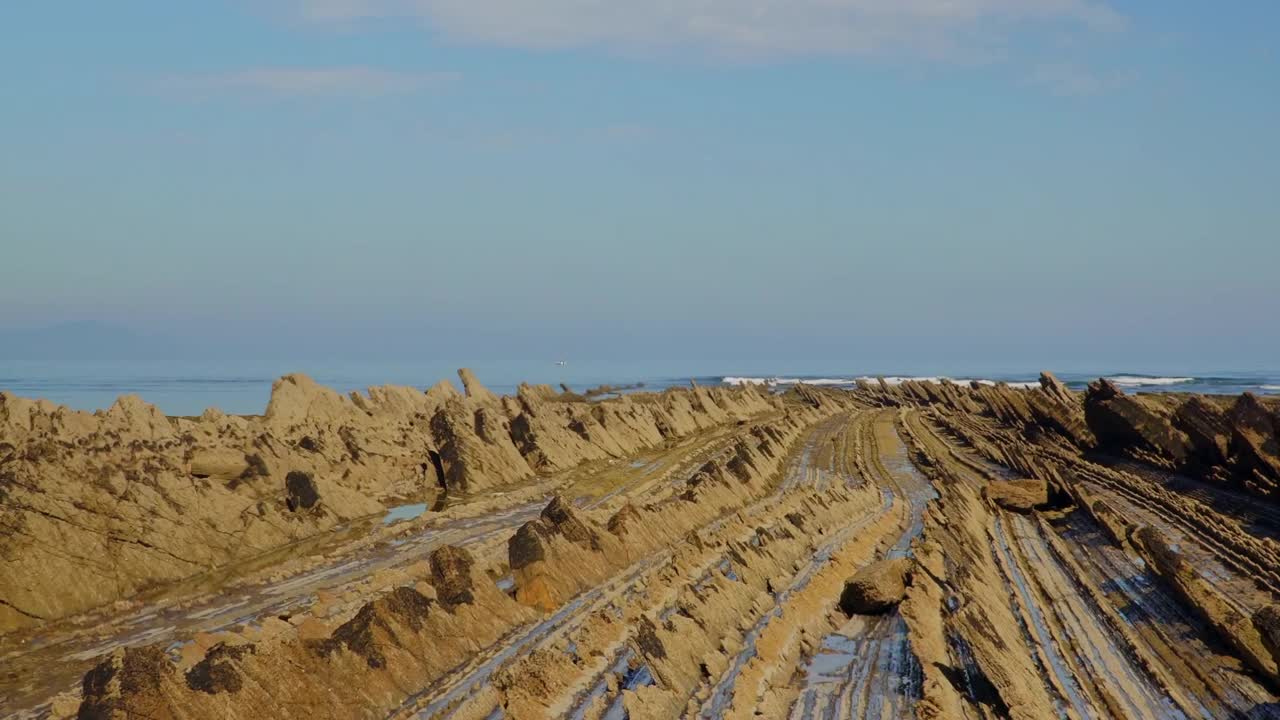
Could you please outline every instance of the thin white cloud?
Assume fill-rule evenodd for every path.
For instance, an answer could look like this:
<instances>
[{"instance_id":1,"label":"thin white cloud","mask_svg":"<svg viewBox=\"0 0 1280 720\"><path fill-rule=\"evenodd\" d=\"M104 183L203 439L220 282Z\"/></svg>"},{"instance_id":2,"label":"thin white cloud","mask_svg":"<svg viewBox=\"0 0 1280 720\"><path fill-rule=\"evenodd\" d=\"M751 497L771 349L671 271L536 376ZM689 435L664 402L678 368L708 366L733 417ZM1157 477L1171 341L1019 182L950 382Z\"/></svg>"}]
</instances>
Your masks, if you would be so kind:
<instances>
[{"instance_id":1,"label":"thin white cloud","mask_svg":"<svg viewBox=\"0 0 1280 720\"><path fill-rule=\"evenodd\" d=\"M1105 72L1069 63L1055 63L1036 66L1029 75L1032 84L1045 88L1059 96L1078 97L1091 96L1123 88L1131 84L1135 78L1131 74L1122 72Z\"/></svg>"},{"instance_id":2,"label":"thin white cloud","mask_svg":"<svg viewBox=\"0 0 1280 720\"><path fill-rule=\"evenodd\" d=\"M288 0L306 20L329 23L385 18L418 18L431 30L455 39L516 47L556 47L603 46L628 49L686 45L718 53L792 55L904 52L944 53L971 43L994 42L1020 26L1068 25L1091 31L1108 31L1123 28L1126 20L1104 0Z\"/></svg>"},{"instance_id":3,"label":"thin white cloud","mask_svg":"<svg viewBox=\"0 0 1280 720\"><path fill-rule=\"evenodd\" d=\"M457 78L453 73L408 73L361 66L338 67L262 67L215 73L172 75L165 77L162 84L165 89L201 95L222 92L236 92L278 97L375 97L413 92L447 83Z\"/></svg>"}]
</instances>

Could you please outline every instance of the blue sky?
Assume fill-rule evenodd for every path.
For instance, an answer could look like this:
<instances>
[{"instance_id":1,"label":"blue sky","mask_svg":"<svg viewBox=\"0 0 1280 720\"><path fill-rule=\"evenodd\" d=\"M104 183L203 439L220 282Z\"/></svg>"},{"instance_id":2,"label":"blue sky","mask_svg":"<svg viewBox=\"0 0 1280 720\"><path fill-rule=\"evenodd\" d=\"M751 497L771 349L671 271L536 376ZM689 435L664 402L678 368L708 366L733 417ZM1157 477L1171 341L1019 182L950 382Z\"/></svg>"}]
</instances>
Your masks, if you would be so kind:
<instances>
[{"instance_id":1,"label":"blue sky","mask_svg":"<svg viewBox=\"0 0 1280 720\"><path fill-rule=\"evenodd\" d=\"M0 6L0 243L0 330L92 321L178 339L205 355L448 357L477 363L494 355L546 358L566 354L600 365L666 372L875 370L953 372L1036 369L1274 369L1280 366L1280 202L1280 46L1276 3L1171 3L1076 0L679 0L657 4L611 0L235 0L211 3L45 1Z\"/></svg>"}]
</instances>

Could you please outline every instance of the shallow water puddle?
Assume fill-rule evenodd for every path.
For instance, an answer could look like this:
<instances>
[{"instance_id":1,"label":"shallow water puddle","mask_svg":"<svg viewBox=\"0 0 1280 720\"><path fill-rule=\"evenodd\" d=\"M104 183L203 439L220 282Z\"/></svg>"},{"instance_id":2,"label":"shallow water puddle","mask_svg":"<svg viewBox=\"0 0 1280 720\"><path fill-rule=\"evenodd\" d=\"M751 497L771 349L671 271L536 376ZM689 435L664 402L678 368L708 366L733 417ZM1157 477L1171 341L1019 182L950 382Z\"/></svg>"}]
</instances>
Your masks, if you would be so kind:
<instances>
[{"instance_id":1,"label":"shallow water puddle","mask_svg":"<svg viewBox=\"0 0 1280 720\"><path fill-rule=\"evenodd\" d=\"M384 517L382 521L382 525L388 525L417 518L427 511L427 504L423 503L418 503L398 506L390 509Z\"/></svg>"}]
</instances>

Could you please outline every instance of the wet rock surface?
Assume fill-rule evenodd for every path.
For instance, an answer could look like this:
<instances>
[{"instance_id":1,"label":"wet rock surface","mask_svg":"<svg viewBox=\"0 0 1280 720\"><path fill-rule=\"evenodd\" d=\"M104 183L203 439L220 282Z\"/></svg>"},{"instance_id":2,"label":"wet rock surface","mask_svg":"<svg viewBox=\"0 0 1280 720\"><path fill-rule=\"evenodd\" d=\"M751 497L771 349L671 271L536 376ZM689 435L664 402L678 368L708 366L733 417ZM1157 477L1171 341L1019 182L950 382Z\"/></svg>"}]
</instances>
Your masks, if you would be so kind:
<instances>
[{"instance_id":1,"label":"wet rock surface","mask_svg":"<svg viewBox=\"0 0 1280 720\"><path fill-rule=\"evenodd\" d=\"M618 458L729 422L777 411L777 402L757 389L725 390L690 389L592 402L564 397L549 388L525 388L519 400L497 397L466 370L460 371L466 394L445 382L426 390L388 386L344 396L297 374L276 381L267 409L262 416L227 416L213 409L196 418L169 418L136 397L123 397L105 412L85 413L0 392L0 580L0 634L88 610L317 535L381 511L405 497L429 497L441 491L475 493L531 481L539 471L566 470L588 461Z\"/></svg>"},{"instance_id":2,"label":"wet rock surface","mask_svg":"<svg viewBox=\"0 0 1280 720\"><path fill-rule=\"evenodd\" d=\"M235 537L265 544L355 533L290 559L268 555L250 564L262 596L229 596L215 623L203 605L226 590L226 576L185 586L166 606L125 598L129 582L166 582L158 571L115 579L99 643L76 643L81 683L52 690L40 716L191 718L645 718L1268 717L1279 715L1280 513L1268 505L1276 468L1276 410L1265 397L1130 396L1103 380L1076 394L1047 372L1035 388L941 382L863 382L851 391L801 385L783 394L698 387L590 401L569 389L522 384L514 397L497 396L464 370L463 388L381 389L345 398L294 376L281 380L263 417L166 418L132 399L94 416L1 396L0 484L7 527L82 518L85 508L58 506L73 474L106 467L97 494L112 507L108 535L65 528L66 549L96 537L138 565L211 536L200 567L220 567ZM405 503L408 488L445 488L451 503L409 505L356 531L352 508ZM41 605L10 603L10 622L92 639L94 625L40 619ZM0 646L18 690L35 687L38 650L25 645ZM264 517L262 531L216 523L230 511ZM23 541L5 540L3 560L40 583L32 565L14 558ZM211 498L238 499L226 508L206 507Z\"/></svg>"},{"instance_id":3,"label":"wet rock surface","mask_svg":"<svg viewBox=\"0 0 1280 720\"><path fill-rule=\"evenodd\" d=\"M1013 717L1039 717L1064 702L1070 714L1087 717L1274 715L1275 661L1270 652L1271 598L1278 586L1276 548L1260 520L1270 512L1241 496L1262 489L1235 428L1248 425L1265 436L1266 424L1250 399L1167 395L1128 396L1106 379L1096 382L1073 404L1068 390L1042 379L1041 388L973 387L959 394L930 389L868 388L878 402L909 408L906 427L919 454L916 464L933 477L942 494L938 514L927 518L921 567L903 605L924 670L924 693L917 710L930 717L950 717L976 704ZM1034 410L1049 405L1082 408L1089 437ZM990 501L986 510L972 505L976 495ZM938 618L928 608L939 601L946 610ZM1017 477L1039 479L1021 489ZM1244 407L1241 418L1231 419L1230 409Z\"/></svg>"}]
</instances>

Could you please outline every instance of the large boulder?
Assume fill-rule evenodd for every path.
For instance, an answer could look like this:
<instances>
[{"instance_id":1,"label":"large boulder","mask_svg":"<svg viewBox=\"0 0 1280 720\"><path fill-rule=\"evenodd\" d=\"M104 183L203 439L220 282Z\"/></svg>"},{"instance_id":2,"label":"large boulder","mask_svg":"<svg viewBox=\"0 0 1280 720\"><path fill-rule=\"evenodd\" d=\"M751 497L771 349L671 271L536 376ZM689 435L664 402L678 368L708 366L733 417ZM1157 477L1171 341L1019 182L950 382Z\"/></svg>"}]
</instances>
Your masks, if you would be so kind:
<instances>
[{"instance_id":1,"label":"large boulder","mask_svg":"<svg viewBox=\"0 0 1280 720\"><path fill-rule=\"evenodd\" d=\"M249 460L245 453L239 449L215 447L216 448L199 448L193 452L190 462L190 473L197 478L208 478L225 482L232 482L238 480L248 472L250 468Z\"/></svg>"},{"instance_id":2,"label":"large boulder","mask_svg":"<svg viewBox=\"0 0 1280 720\"><path fill-rule=\"evenodd\" d=\"M839 601L839 607L846 615L865 614L882 614L896 607L904 599L913 561L906 558L898 558L874 563L863 568L847 580Z\"/></svg>"}]
</instances>

